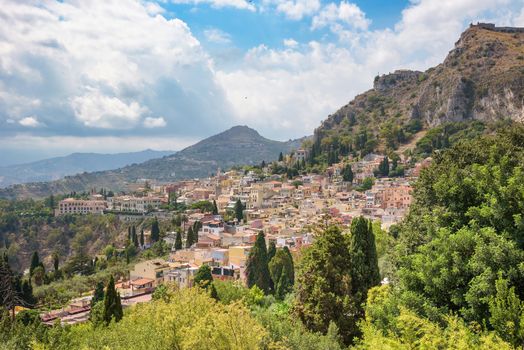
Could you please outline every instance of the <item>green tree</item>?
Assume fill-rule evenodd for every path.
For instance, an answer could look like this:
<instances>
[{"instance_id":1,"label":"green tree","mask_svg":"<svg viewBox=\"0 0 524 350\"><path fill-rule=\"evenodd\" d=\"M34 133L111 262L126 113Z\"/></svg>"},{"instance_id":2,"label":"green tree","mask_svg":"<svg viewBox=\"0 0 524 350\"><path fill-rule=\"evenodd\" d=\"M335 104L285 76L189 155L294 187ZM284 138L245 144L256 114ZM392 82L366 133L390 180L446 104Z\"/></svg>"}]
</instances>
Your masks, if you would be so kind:
<instances>
[{"instance_id":1,"label":"green tree","mask_svg":"<svg viewBox=\"0 0 524 350\"><path fill-rule=\"evenodd\" d=\"M55 273L58 272L59 268L59 255L57 251L55 251L52 256L53 258L53 265Z\"/></svg>"},{"instance_id":2,"label":"green tree","mask_svg":"<svg viewBox=\"0 0 524 350\"><path fill-rule=\"evenodd\" d=\"M39 265L40 267L40 261L39 256L37 251L34 251L31 257L30 267L29 272L31 277L33 274L34 269L36 269Z\"/></svg>"},{"instance_id":3,"label":"green tree","mask_svg":"<svg viewBox=\"0 0 524 350\"><path fill-rule=\"evenodd\" d=\"M113 245L107 245L104 249L104 255L105 255L107 260L109 260L113 257L116 256L116 250Z\"/></svg>"},{"instance_id":4,"label":"green tree","mask_svg":"<svg viewBox=\"0 0 524 350\"><path fill-rule=\"evenodd\" d=\"M104 289L104 284L102 281L98 281L100 282L97 282L91 301L91 306L92 306L96 303L104 300L104 294L105 296Z\"/></svg>"},{"instance_id":5,"label":"green tree","mask_svg":"<svg viewBox=\"0 0 524 350\"><path fill-rule=\"evenodd\" d=\"M212 284L213 282L213 276L212 278L211 268L206 264L202 264L199 268L196 273L194 278L194 282L195 286L198 286L207 290Z\"/></svg>"},{"instance_id":6,"label":"green tree","mask_svg":"<svg viewBox=\"0 0 524 350\"><path fill-rule=\"evenodd\" d=\"M111 275L108 283L106 289L104 300L104 307L103 318L107 326L113 319L117 323L123 318L123 313L120 296L116 290L113 276Z\"/></svg>"},{"instance_id":7,"label":"green tree","mask_svg":"<svg viewBox=\"0 0 524 350\"><path fill-rule=\"evenodd\" d=\"M270 275L268 265L267 251L264 232L260 231L257 236L254 246L251 249L246 264L246 272L247 284L249 288L255 285L259 287L266 295L270 289Z\"/></svg>"},{"instance_id":8,"label":"green tree","mask_svg":"<svg viewBox=\"0 0 524 350\"><path fill-rule=\"evenodd\" d=\"M27 307L33 307L36 302L33 292L32 284L30 279L25 279L22 281L21 288L21 296L24 302L23 305Z\"/></svg>"},{"instance_id":9,"label":"green tree","mask_svg":"<svg viewBox=\"0 0 524 350\"><path fill-rule=\"evenodd\" d=\"M90 320L93 327L94 328L96 328L100 326L105 325L104 314L104 303L103 301L99 301L93 304L92 304L89 316L89 320Z\"/></svg>"},{"instance_id":10,"label":"green tree","mask_svg":"<svg viewBox=\"0 0 524 350\"><path fill-rule=\"evenodd\" d=\"M170 299L170 293L166 285L162 284L158 286L157 286L154 291L152 295L152 300L164 300L162 301L168 302Z\"/></svg>"},{"instance_id":11,"label":"green tree","mask_svg":"<svg viewBox=\"0 0 524 350\"><path fill-rule=\"evenodd\" d=\"M175 245L175 249L178 250L182 249L183 245L182 240L182 236L181 229L182 228L178 227L176 232Z\"/></svg>"},{"instance_id":12,"label":"green tree","mask_svg":"<svg viewBox=\"0 0 524 350\"><path fill-rule=\"evenodd\" d=\"M36 286L40 286L44 283L45 275L45 271L42 265L38 265L33 271L32 277L34 282Z\"/></svg>"},{"instance_id":13,"label":"green tree","mask_svg":"<svg viewBox=\"0 0 524 350\"><path fill-rule=\"evenodd\" d=\"M204 213L208 213L213 212L214 208L214 207L213 203L207 200L201 200L203 201L199 201L191 205L191 208L194 209L198 209L202 212Z\"/></svg>"},{"instance_id":14,"label":"green tree","mask_svg":"<svg viewBox=\"0 0 524 350\"><path fill-rule=\"evenodd\" d=\"M140 238L140 246L143 247L144 247L145 243L144 235L144 231L145 230L141 229Z\"/></svg>"},{"instance_id":15,"label":"green tree","mask_svg":"<svg viewBox=\"0 0 524 350\"><path fill-rule=\"evenodd\" d=\"M151 229L151 243L153 243L157 242L160 238L160 233L159 224L157 218L155 217L152 224Z\"/></svg>"},{"instance_id":16,"label":"green tree","mask_svg":"<svg viewBox=\"0 0 524 350\"><path fill-rule=\"evenodd\" d=\"M198 242L198 232L202 229L202 225L201 221L198 221L198 220L194 222L193 227L193 239L195 243Z\"/></svg>"},{"instance_id":17,"label":"green tree","mask_svg":"<svg viewBox=\"0 0 524 350\"><path fill-rule=\"evenodd\" d=\"M515 293L515 287L508 287L508 280L500 276L496 283L496 295L491 297L489 303L490 315L490 322L493 327L500 337L511 344L516 348L524 346L524 304Z\"/></svg>"},{"instance_id":18,"label":"green tree","mask_svg":"<svg viewBox=\"0 0 524 350\"><path fill-rule=\"evenodd\" d=\"M269 244L267 253L268 257L268 261L269 263L274 256L275 256L276 252L276 245L274 241L270 241Z\"/></svg>"},{"instance_id":19,"label":"green tree","mask_svg":"<svg viewBox=\"0 0 524 350\"><path fill-rule=\"evenodd\" d=\"M139 246L139 242L138 237L136 232L136 228L134 225L132 228L132 242L135 247L137 247Z\"/></svg>"},{"instance_id":20,"label":"green tree","mask_svg":"<svg viewBox=\"0 0 524 350\"><path fill-rule=\"evenodd\" d=\"M498 234L491 228L472 229L465 227L452 234L449 229L442 228L437 232L438 237L419 247L417 251L402 258L398 275L404 293L423 301L424 307L420 314L430 314L432 308L456 312L468 322L475 322L481 325L490 321L489 299L496 295L495 282L500 274L509 277L510 284L516 286L524 286L524 252L516 246L516 243Z\"/></svg>"},{"instance_id":21,"label":"green tree","mask_svg":"<svg viewBox=\"0 0 524 350\"><path fill-rule=\"evenodd\" d=\"M234 210L235 212L235 217L239 223L242 222L244 215L244 206L241 201L242 200L238 199L235 204Z\"/></svg>"},{"instance_id":22,"label":"green tree","mask_svg":"<svg viewBox=\"0 0 524 350\"><path fill-rule=\"evenodd\" d=\"M359 304L364 303L367 297L367 291L372 287L379 285L380 281L380 276L374 235L371 221L362 217L354 218L351 224L351 232L349 250L350 250L351 272L352 292Z\"/></svg>"},{"instance_id":23,"label":"green tree","mask_svg":"<svg viewBox=\"0 0 524 350\"><path fill-rule=\"evenodd\" d=\"M15 314L15 307L18 305L23 305L23 300L15 283L16 280L13 272L10 267L6 254L4 253L3 259L0 262L0 306L11 312L11 318L14 322Z\"/></svg>"},{"instance_id":24,"label":"green tree","mask_svg":"<svg viewBox=\"0 0 524 350\"><path fill-rule=\"evenodd\" d=\"M281 162L283 161L283 154L281 151L279 154L278 161Z\"/></svg>"},{"instance_id":25,"label":"green tree","mask_svg":"<svg viewBox=\"0 0 524 350\"><path fill-rule=\"evenodd\" d=\"M191 226L188 229L186 236L186 248L190 248L195 243L193 229Z\"/></svg>"},{"instance_id":26,"label":"green tree","mask_svg":"<svg viewBox=\"0 0 524 350\"><path fill-rule=\"evenodd\" d=\"M286 253L287 246L285 248L277 250L275 256L271 260L269 264L269 268L271 279L273 282L275 294L275 298L282 300L292 289L294 282L294 264L288 249Z\"/></svg>"},{"instance_id":27,"label":"green tree","mask_svg":"<svg viewBox=\"0 0 524 350\"><path fill-rule=\"evenodd\" d=\"M213 212L212 210L213 215L218 215L219 213L216 201L214 199L213 201Z\"/></svg>"},{"instance_id":28,"label":"green tree","mask_svg":"<svg viewBox=\"0 0 524 350\"><path fill-rule=\"evenodd\" d=\"M351 183L353 180L354 176L351 165L349 163L345 165L342 170L342 175L343 181Z\"/></svg>"},{"instance_id":29,"label":"green tree","mask_svg":"<svg viewBox=\"0 0 524 350\"><path fill-rule=\"evenodd\" d=\"M326 229L304 253L297 271L297 277L295 290L296 300L294 308L295 312L309 330L326 334L328 330L331 321L339 328L341 336L345 344L350 344L355 336L359 334L357 323L355 302L352 297L350 253L346 242L338 227L332 226Z\"/></svg>"},{"instance_id":30,"label":"green tree","mask_svg":"<svg viewBox=\"0 0 524 350\"><path fill-rule=\"evenodd\" d=\"M378 176L387 177L389 174L390 169L389 168L389 160L387 156L386 157L385 156L381 162L380 162L377 170L376 173Z\"/></svg>"},{"instance_id":31,"label":"green tree","mask_svg":"<svg viewBox=\"0 0 524 350\"><path fill-rule=\"evenodd\" d=\"M362 191L366 191L371 189L374 183L374 179L371 177L366 177L363 181L361 185L357 190Z\"/></svg>"}]
</instances>

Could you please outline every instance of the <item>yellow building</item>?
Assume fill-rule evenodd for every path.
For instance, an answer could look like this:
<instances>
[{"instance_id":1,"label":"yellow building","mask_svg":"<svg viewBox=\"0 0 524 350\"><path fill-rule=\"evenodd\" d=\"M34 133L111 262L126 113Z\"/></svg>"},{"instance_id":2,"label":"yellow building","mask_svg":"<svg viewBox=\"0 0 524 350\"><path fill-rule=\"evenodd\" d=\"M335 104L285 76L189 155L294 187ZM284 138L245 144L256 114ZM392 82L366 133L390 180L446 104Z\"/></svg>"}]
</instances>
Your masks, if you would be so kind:
<instances>
[{"instance_id":1,"label":"yellow building","mask_svg":"<svg viewBox=\"0 0 524 350\"><path fill-rule=\"evenodd\" d=\"M170 269L168 262L162 259L154 259L138 263L134 267L134 269L130 271L130 280L133 281L139 279L150 279L154 281L154 286L156 286L164 281L164 272L166 272Z\"/></svg>"},{"instance_id":2,"label":"yellow building","mask_svg":"<svg viewBox=\"0 0 524 350\"><path fill-rule=\"evenodd\" d=\"M240 267L245 267L249 254L250 251L252 247L250 246L232 246L230 247L229 248L229 264Z\"/></svg>"}]
</instances>

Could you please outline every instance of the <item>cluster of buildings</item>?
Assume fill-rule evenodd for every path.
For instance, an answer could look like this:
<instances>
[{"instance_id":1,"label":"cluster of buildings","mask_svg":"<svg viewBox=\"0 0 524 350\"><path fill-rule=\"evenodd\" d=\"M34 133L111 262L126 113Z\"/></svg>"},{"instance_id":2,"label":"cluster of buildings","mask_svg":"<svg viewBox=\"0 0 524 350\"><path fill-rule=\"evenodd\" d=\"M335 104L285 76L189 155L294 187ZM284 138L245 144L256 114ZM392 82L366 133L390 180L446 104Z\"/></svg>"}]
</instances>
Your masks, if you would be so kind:
<instances>
[{"instance_id":1,"label":"cluster of buildings","mask_svg":"<svg viewBox=\"0 0 524 350\"><path fill-rule=\"evenodd\" d=\"M250 227L237 226L236 230L264 230L268 235L277 234L290 237L308 233L310 226L317 224L324 214L328 214L335 220L342 224L350 222L353 217L362 215L372 220L380 220L385 228L400 221L404 216L412 201L411 176L417 176L424 163L418 164L411 172L408 177L375 179L374 184L370 190L358 191L358 186L367 178L372 178L384 156L371 154L360 160L352 162L353 177L353 186L343 181L341 174L344 164L340 163L330 166L324 174L308 174L287 181L279 175L270 175L269 168L262 178L259 173L232 171L218 174L211 178L187 180L166 184L154 184L138 195L124 195L105 198L95 193L90 199L81 200L70 198L60 201L55 215L74 214L100 214L109 212L119 215L126 220L141 220L144 215L156 216L160 218L170 218L173 214L161 208L168 203L169 198L176 198L176 202L191 207L192 204L202 201L210 201L216 203L219 213L226 217L228 212L232 212L238 199L245 205L245 217ZM227 240L228 228L223 228L226 238L221 238ZM213 233L217 233L220 227L215 227ZM188 209L187 214L192 215L192 211ZM297 152L302 158L306 155Z\"/></svg>"},{"instance_id":2,"label":"cluster of buildings","mask_svg":"<svg viewBox=\"0 0 524 350\"><path fill-rule=\"evenodd\" d=\"M197 209L188 209L184 211L183 231L199 222L198 241L190 248L175 250L176 232L168 232L162 237L172 249L168 259L154 259L137 263L129 273L129 278L115 285L126 303L149 301L151 292L160 284L175 283L181 288L191 287L198 268L204 264L210 265L214 279L244 281L247 258L260 230L265 233L266 243L274 242L277 247L287 246L293 252L312 243L315 231L329 222L348 227L353 218L360 216L380 221L385 229L401 220L406 214L412 201L411 181L429 161L418 164L404 177L375 179L371 189L356 191L365 178L371 178L384 156L372 154L351 163L354 176L352 185L342 180L343 162L329 167L324 174L308 174L288 180L279 175L270 174L269 168L262 171L229 171L210 178L186 180L167 184L154 184L140 194L110 197L106 199L99 195L93 195L88 201L69 198L60 201L56 215L71 214L101 214L109 212L116 214L127 220L139 220L146 214L156 216L160 219L173 219L176 214L160 208L175 198L176 203L192 208L192 204L204 201L215 203L219 214L204 213ZM235 205L239 200L244 206L244 218L240 222L234 217ZM298 153L300 158L306 155ZM146 240L150 235L146 231Z\"/></svg>"},{"instance_id":3,"label":"cluster of buildings","mask_svg":"<svg viewBox=\"0 0 524 350\"><path fill-rule=\"evenodd\" d=\"M373 177L373 172L384 157L377 155L370 155L353 163L354 184L347 184L341 177L343 163L335 164L327 169L326 174L308 174L289 180L266 172L261 180L260 173L232 171L218 174L212 178L186 180L154 187L157 195L166 198L176 197L176 201L189 207L193 204L202 201L210 201L216 204L219 214L203 213L198 210L186 210L184 228L193 227L195 222L199 222L198 240L191 248L175 250L176 232L167 232L163 239L173 248L167 261L157 259L140 263L130 273L130 281L122 286L122 294L135 293L152 288L161 283L174 282L181 287L191 287L193 276L202 264L210 265L214 278L224 279L243 280L247 258L259 232L264 231L267 243L274 242L277 247L287 246L293 252L312 243L316 229L325 225L327 221L349 226L353 218L363 216L372 220L380 220L385 229L401 220L406 214L412 201L411 177L376 179L372 187L365 191L354 190L367 177ZM235 204L239 200L244 206L244 219L239 222L233 216Z\"/></svg>"}]
</instances>

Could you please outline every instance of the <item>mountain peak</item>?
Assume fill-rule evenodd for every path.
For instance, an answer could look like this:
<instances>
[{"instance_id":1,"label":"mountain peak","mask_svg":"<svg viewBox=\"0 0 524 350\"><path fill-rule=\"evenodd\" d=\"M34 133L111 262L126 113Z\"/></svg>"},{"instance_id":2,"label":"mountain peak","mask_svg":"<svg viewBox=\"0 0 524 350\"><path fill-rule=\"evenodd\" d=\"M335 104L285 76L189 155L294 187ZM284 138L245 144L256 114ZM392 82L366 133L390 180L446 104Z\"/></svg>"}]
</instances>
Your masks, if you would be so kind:
<instances>
[{"instance_id":1,"label":"mountain peak","mask_svg":"<svg viewBox=\"0 0 524 350\"><path fill-rule=\"evenodd\" d=\"M255 136L260 136L260 135L256 130L251 128L246 125L236 125L238 126L234 126L227 130L221 133L222 134L249 134Z\"/></svg>"}]
</instances>

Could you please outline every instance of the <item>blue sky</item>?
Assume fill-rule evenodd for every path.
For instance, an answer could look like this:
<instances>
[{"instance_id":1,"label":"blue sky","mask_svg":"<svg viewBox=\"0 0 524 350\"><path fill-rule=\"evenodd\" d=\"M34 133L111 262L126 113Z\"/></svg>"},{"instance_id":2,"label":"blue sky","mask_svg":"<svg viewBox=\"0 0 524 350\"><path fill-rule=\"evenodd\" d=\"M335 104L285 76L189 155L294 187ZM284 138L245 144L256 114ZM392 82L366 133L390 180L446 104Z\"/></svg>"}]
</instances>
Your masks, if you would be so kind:
<instances>
[{"instance_id":1,"label":"blue sky","mask_svg":"<svg viewBox=\"0 0 524 350\"><path fill-rule=\"evenodd\" d=\"M0 8L0 165L28 161L75 152L102 152L109 153L140 150L148 148L177 150L235 125L249 125L268 138L283 140L311 134L323 119L360 93L372 87L373 76L401 69L424 70L441 62L470 22L488 21L503 25L524 26L524 0L376 0L362 1L296 0L106 0L21 1L6 0Z\"/></svg>"},{"instance_id":2,"label":"blue sky","mask_svg":"<svg viewBox=\"0 0 524 350\"><path fill-rule=\"evenodd\" d=\"M214 8L210 5L205 4L197 6L188 4L159 3L167 12L166 16L179 18L188 24L194 34L204 45L208 44L204 31L214 28L219 28L224 32L229 34L235 46L245 50L258 45L263 44L273 47L283 46L283 39L292 37L296 40L302 42L313 40L331 40L335 39L328 29L316 31L311 31L309 21L305 18L298 20L286 20L285 14L267 11L263 12L241 11L234 8ZM401 12L410 2L399 0L370 0L368 1L353 1L372 21L369 28L374 31L394 26L401 19ZM257 4L256 0L253 4Z\"/></svg>"}]
</instances>

